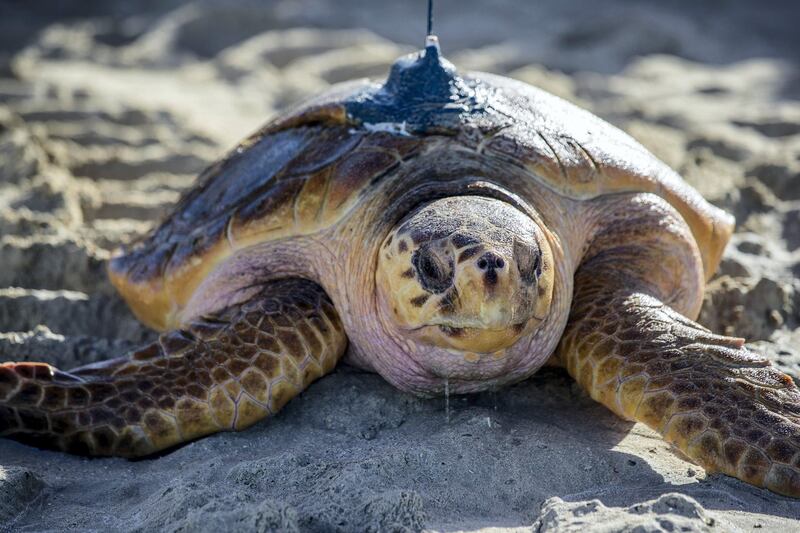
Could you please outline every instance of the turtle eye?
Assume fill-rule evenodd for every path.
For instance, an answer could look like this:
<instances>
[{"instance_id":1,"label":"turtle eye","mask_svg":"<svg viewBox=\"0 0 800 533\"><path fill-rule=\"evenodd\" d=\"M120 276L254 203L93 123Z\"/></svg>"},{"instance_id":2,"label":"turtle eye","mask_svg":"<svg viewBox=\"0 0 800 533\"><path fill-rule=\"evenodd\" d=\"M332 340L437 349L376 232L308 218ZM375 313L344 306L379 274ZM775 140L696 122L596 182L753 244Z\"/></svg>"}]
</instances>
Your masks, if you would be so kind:
<instances>
[{"instance_id":1,"label":"turtle eye","mask_svg":"<svg viewBox=\"0 0 800 533\"><path fill-rule=\"evenodd\" d=\"M412 256L412 262L417 272L418 277L423 288L429 292L438 293L443 292L452 285L453 272L451 266L440 261L436 255L428 248L424 247L414 252Z\"/></svg>"}]
</instances>

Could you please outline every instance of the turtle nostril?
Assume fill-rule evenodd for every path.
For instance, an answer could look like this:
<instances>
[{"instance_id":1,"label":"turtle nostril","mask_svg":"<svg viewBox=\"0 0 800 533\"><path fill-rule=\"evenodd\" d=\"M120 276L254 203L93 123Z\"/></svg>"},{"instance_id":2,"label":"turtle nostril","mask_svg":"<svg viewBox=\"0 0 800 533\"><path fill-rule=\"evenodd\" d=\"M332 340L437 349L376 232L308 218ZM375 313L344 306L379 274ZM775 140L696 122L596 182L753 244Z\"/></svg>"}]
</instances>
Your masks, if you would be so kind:
<instances>
[{"instance_id":1,"label":"turtle nostril","mask_svg":"<svg viewBox=\"0 0 800 533\"><path fill-rule=\"evenodd\" d=\"M484 270L489 269L487 270L502 269L505 265L505 261L500 257L491 252L487 252L477 261L477 265L479 269Z\"/></svg>"}]
</instances>

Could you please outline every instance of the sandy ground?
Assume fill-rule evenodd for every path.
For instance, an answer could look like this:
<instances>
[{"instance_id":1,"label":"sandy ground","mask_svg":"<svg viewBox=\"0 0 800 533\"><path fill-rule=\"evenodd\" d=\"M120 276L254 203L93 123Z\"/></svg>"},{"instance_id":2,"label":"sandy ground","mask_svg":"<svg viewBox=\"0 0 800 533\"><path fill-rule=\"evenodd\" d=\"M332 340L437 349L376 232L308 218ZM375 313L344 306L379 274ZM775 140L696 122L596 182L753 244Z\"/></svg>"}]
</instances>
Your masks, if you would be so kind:
<instances>
[{"instance_id":1,"label":"sandy ground","mask_svg":"<svg viewBox=\"0 0 800 533\"><path fill-rule=\"evenodd\" d=\"M136 461L79 458L0 440L0 531L271 531L393 531L515 528L548 531L800 530L800 503L722 476L707 476L643 426L623 422L592 401L562 372L548 371L505 391L442 401L424 401L399 393L376 376L342 368L290 403L280 415L241 433L211 436L158 458ZM104 277L104 263L113 248L150 228L192 182L195 173L281 108L334 82L360 76L382 76L394 57L422 43L424 2L370 3L334 0L203 2L114 1L0 3L0 360L44 360L65 368L121 354L154 336L135 321ZM497 2L441 1L437 24L445 52L459 67L493 71L528 81L587 107L629 132L680 172L710 200L736 214L738 228L718 276L711 282L700 321L717 331L745 336L796 379L800 377L800 128L800 8L792 2Z\"/></svg>"}]
</instances>

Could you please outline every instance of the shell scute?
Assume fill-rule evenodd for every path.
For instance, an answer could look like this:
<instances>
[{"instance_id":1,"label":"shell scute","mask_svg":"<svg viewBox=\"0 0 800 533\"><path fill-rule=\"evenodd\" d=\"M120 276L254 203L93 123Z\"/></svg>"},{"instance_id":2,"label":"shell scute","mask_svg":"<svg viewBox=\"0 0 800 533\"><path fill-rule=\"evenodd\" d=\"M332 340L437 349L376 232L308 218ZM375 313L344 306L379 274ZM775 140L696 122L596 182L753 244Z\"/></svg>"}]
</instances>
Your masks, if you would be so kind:
<instances>
[{"instance_id":1,"label":"shell scute","mask_svg":"<svg viewBox=\"0 0 800 533\"><path fill-rule=\"evenodd\" d=\"M252 233L261 232L279 231L293 224L293 215L292 210L295 201L304 184L303 180L298 177L277 180L266 191L256 192L250 201L237 210L233 218L231 235L240 235L247 234L252 237Z\"/></svg>"},{"instance_id":2,"label":"shell scute","mask_svg":"<svg viewBox=\"0 0 800 533\"><path fill-rule=\"evenodd\" d=\"M515 118L483 143L483 152L496 156L512 164L526 168L537 181L564 196L580 200L588 200L609 194L631 192L650 192L662 197L678 210L690 227L702 253L706 276L710 277L716 271L723 250L733 231L733 217L709 203L676 173L628 135L588 112L545 92L518 81L487 74L479 74L503 94L499 111Z\"/></svg>"},{"instance_id":3,"label":"shell scute","mask_svg":"<svg viewBox=\"0 0 800 533\"><path fill-rule=\"evenodd\" d=\"M325 167L312 174L306 179L302 189L298 195L294 203L294 219L297 220L313 221L324 225L324 220L322 216L332 172L333 168Z\"/></svg>"},{"instance_id":4,"label":"shell scute","mask_svg":"<svg viewBox=\"0 0 800 533\"><path fill-rule=\"evenodd\" d=\"M332 164L357 147L361 143L364 136L363 132L353 131L346 127L334 127L325 129L320 129L314 142L296 156L283 172L287 175L308 175L319 171Z\"/></svg>"},{"instance_id":5,"label":"shell scute","mask_svg":"<svg viewBox=\"0 0 800 533\"><path fill-rule=\"evenodd\" d=\"M398 159L392 154L385 151L364 149L353 153L350 157L336 165L332 172L330 189L328 194L326 211L338 211L349 200L353 197L353 191L360 190L369 184L371 180L384 174L399 163Z\"/></svg>"},{"instance_id":6,"label":"shell scute","mask_svg":"<svg viewBox=\"0 0 800 533\"><path fill-rule=\"evenodd\" d=\"M154 232L113 259L109 268L111 279L142 321L158 329L167 328L205 277L219 264L238 250L268 240L314 233L334 223L355 204L361 191L370 186L371 180L384 173L410 155L420 143L419 139L400 139L382 132L370 132L334 122L330 124L297 122L288 130L274 123L244 142L221 161L208 168L198 179L198 184L184 195L173 212Z\"/></svg>"}]
</instances>

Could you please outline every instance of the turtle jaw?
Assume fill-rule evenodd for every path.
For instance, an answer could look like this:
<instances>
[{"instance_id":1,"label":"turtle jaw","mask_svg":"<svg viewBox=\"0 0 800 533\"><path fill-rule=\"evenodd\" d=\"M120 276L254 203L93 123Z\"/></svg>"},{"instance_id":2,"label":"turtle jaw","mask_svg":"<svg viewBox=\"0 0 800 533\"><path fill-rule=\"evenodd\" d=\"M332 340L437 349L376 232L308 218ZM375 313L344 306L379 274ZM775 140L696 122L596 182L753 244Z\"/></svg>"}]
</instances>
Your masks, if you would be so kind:
<instances>
[{"instance_id":1,"label":"turtle jaw","mask_svg":"<svg viewBox=\"0 0 800 533\"><path fill-rule=\"evenodd\" d=\"M430 325L423 326L409 331L409 334L417 338L423 343L451 350L454 355L459 356L468 361L474 361L484 356L489 356L495 358L501 358L505 356L506 349L513 345L527 332L533 330L540 320L533 319L526 322L522 322L502 329L493 329L455 326L446 324Z\"/></svg>"},{"instance_id":2,"label":"turtle jaw","mask_svg":"<svg viewBox=\"0 0 800 533\"><path fill-rule=\"evenodd\" d=\"M515 331L462 328L457 337L462 344L456 344L452 333L445 325L423 326L414 330L401 329L382 311L380 302L377 315L380 331L361 356L371 362L370 367L399 389L421 397L435 397L446 393L463 394L496 389L529 377L545 363L549 354L550 334L546 332L541 338L535 334L540 323L528 324L523 334L518 336ZM506 347L496 349L499 344ZM537 346L543 340L543 346Z\"/></svg>"}]
</instances>

